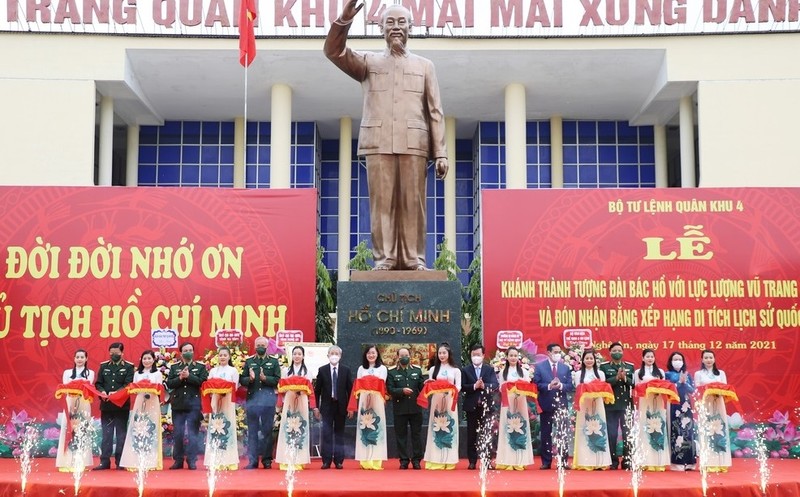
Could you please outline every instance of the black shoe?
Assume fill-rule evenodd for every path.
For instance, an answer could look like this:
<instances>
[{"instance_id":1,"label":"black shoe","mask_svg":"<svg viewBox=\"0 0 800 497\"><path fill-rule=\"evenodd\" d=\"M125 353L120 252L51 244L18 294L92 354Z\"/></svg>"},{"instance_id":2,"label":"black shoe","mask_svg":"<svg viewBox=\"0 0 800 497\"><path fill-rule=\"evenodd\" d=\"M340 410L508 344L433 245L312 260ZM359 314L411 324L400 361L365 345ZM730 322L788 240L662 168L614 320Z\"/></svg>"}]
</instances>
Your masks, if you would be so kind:
<instances>
[{"instance_id":1,"label":"black shoe","mask_svg":"<svg viewBox=\"0 0 800 497\"><path fill-rule=\"evenodd\" d=\"M250 470L253 469L257 469L258 467L258 463L252 463L252 462L248 464L243 468L246 469Z\"/></svg>"},{"instance_id":2,"label":"black shoe","mask_svg":"<svg viewBox=\"0 0 800 497\"><path fill-rule=\"evenodd\" d=\"M264 470L265 469L271 469L272 467L272 462L270 461L263 462L262 460Z\"/></svg>"},{"instance_id":3,"label":"black shoe","mask_svg":"<svg viewBox=\"0 0 800 497\"><path fill-rule=\"evenodd\" d=\"M543 470L549 470L551 469L551 465L547 464L544 464L538 469Z\"/></svg>"},{"instance_id":4,"label":"black shoe","mask_svg":"<svg viewBox=\"0 0 800 497\"><path fill-rule=\"evenodd\" d=\"M343 469L343 463L335 463L336 470L337 469L341 469L339 470Z\"/></svg>"},{"instance_id":5,"label":"black shoe","mask_svg":"<svg viewBox=\"0 0 800 497\"><path fill-rule=\"evenodd\" d=\"M321 469L325 470L330 468L331 467L331 463L329 462L327 462L322 464Z\"/></svg>"},{"instance_id":6,"label":"black shoe","mask_svg":"<svg viewBox=\"0 0 800 497\"><path fill-rule=\"evenodd\" d=\"M97 471L102 470L107 470L111 469L110 463L108 464L101 464L93 468L93 470Z\"/></svg>"},{"instance_id":7,"label":"black shoe","mask_svg":"<svg viewBox=\"0 0 800 497\"><path fill-rule=\"evenodd\" d=\"M399 469L403 470L407 470L408 469L409 463L407 462L402 462L404 463L400 463L400 465Z\"/></svg>"},{"instance_id":8,"label":"black shoe","mask_svg":"<svg viewBox=\"0 0 800 497\"><path fill-rule=\"evenodd\" d=\"M422 469L419 461L416 461L412 463L412 466L414 470L418 470Z\"/></svg>"},{"instance_id":9,"label":"black shoe","mask_svg":"<svg viewBox=\"0 0 800 497\"><path fill-rule=\"evenodd\" d=\"M475 470L476 468L476 463L474 462L470 462L467 469L471 470Z\"/></svg>"},{"instance_id":10,"label":"black shoe","mask_svg":"<svg viewBox=\"0 0 800 497\"><path fill-rule=\"evenodd\" d=\"M127 470L126 469L126 468L120 466L116 466L116 470L123 471Z\"/></svg>"},{"instance_id":11,"label":"black shoe","mask_svg":"<svg viewBox=\"0 0 800 497\"><path fill-rule=\"evenodd\" d=\"M175 461L169 468L171 470L183 469L183 463L181 462Z\"/></svg>"},{"instance_id":12,"label":"black shoe","mask_svg":"<svg viewBox=\"0 0 800 497\"><path fill-rule=\"evenodd\" d=\"M197 468L195 463L187 463L187 466L189 470L196 470Z\"/></svg>"}]
</instances>

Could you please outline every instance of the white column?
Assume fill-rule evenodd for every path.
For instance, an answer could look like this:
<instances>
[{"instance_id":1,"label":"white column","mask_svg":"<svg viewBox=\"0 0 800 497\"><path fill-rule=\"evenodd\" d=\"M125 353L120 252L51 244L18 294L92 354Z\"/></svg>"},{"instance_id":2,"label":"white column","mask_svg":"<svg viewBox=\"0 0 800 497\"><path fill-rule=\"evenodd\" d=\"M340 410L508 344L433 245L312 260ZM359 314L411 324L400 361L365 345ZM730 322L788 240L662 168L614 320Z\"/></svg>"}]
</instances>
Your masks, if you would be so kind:
<instances>
[{"instance_id":1,"label":"white column","mask_svg":"<svg viewBox=\"0 0 800 497\"><path fill-rule=\"evenodd\" d=\"M692 95L681 97L680 104L680 148L681 170L681 186L692 188L696 186L695 163L694 108Z\"/></svg>"},{"instance_id":2,"label":"white column","mask_svg":"<svg viewBox=\"0 0 800 497\"><path fill-rule=\"evenodd\" d=\"M234 188L245 188L246 166L246 142L244 117L236 117L234 121L234 171L233 184Z\"/></svg>"},{"instance_id":3,"label":"white column","mask_svg":"<svg viewBox=\"0 0 800 497\"><path fill-rule=\"evenodd\" d=\"M291 135L292 113L292 88L285 84L276 84L272 87L271 104L271 147L270 188L290 188L291 184Z\"/></svg>"},{"instance_id":4,"label":"white column","mask_svg":"<svg viewBox=\"0 0 800 497\"><path fill-rule=\"evenodd\" d=\"M505 88L505 115L506 143L505 147L506 153L506 189L527 189L526 131L526 98L525 87L518 83L512 83Z\"/></svg>"},{"instance_id":5,"label":"white column","mask_svg":"<svg viewBox=\"0 0 800 497\"><path fill-rule=\"evenodd\" d=\"M101 186L110 186L112 182L113 135L114 105L112 96L102 96L100 104L99 143L99 165L98 184Z\"/></svg>"},{"instance_id":6,"label":"white column","mask_svg":"<svg viewBox=\"0 0 800 497\"><path fill-rule=\"evenodd\" d=\"M563 121L562 116L552 116L550 119L551 149L551 188L563 188L563 178L564 174L563 167Z\"/></svg>"},{"instance_id":7,"label":"white column","mask_svg":"<svg viewBox=\"0 0 800 497\"><path fill-rule=\"evenodd\" d=\"M656 187L663 188L668 187L668 172L667 159L668 158L667 149L666 127L663 125L655 125L654 130L655 169Z\"/></svg>"},{"instance_id":8,"label":"white column","mask_svg":"<svg viewBox=\"0 0 800 497\"><path fill-rule=\"evenodd\" d=\"M138 186L139 146L139 139L140 127L137 125L129 125L127 129L126 171L126 186Z\"/></svg>"},{"instance_id":9,"label":"white column","mask_svg":"<svg viewBox=\"0 0 800 497\"><path fill-rule=\"evenodd\" d=\"M446 117L445 123L447 154L449 169L448 173L445 179L444 192L444 203L445 237L447 241L447 246L454 254L456 251L456 119L453 117Z\"/></svg>"},{"instance_id":10,"label":"white column","mask_svg":"<svg viewBox=\"0 0 800 497\"><path fill-rule=\"evenodd\" d=\"M339 281L349 281L350 276L348 268L350 249L351 187L352 149L352 118L343 116L340 120L339 155L338 212L338 273Z\"/></svg>"}]
</instances>

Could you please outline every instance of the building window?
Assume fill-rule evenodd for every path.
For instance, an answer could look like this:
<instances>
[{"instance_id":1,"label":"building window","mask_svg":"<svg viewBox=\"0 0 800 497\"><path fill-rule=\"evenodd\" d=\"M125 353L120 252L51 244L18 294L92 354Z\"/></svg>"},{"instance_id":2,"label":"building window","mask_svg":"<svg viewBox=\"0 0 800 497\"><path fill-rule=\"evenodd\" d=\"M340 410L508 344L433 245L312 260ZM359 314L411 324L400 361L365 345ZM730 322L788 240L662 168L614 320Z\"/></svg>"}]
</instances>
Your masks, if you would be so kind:
<instances>
[{"instance_id":1,"label":"building window","mask_svg":"<svg viewBox=\"0 0 800 497\"><path fill-rule=\"evenodd\" d=\"M607 121L563 121L564 188L638 188L655 187L655 150L652 126L632 127L625 122Z\"/></svg>"},{"instance_id":2,"label":"building window","mask_svg":"<svg viewBox=\"0 0 800 497\"><path fill-rule=\"evenodd\" d=\"M291 126L291 170L290 184L292 188L313 188L318 184L317 171L317 165L320 161L320 143L315 122L293 122ZM247 128L247 139L245 184L246 188L269 188L270 184L271 152L271 122L249 122Z\"/></svg>"},{"instance_id":3,"label":"building window","mask_svg":"<svg viewBox=\"0 0 800 497\"><path fill-rule=\"evenodd\" d=\"M339 140L322 140L321 145L320 176L320 189L319 193L320 203L320 245L324 248L323 263L328 270L336 270L338 266L338 225L339 213L338 209L339 169Z\"/></svg>"},{"instance_id":4,"label":"building window","mask_svg":"<svg viewBox=\"0 0 800 497\"><path fill-rule=\"evenodd\" d=\"M143 186L178 186L233 187L234 122L194 121L168 121L162 126L141 126L140 133L138 185Z\"/></svg>"}]
</instances>

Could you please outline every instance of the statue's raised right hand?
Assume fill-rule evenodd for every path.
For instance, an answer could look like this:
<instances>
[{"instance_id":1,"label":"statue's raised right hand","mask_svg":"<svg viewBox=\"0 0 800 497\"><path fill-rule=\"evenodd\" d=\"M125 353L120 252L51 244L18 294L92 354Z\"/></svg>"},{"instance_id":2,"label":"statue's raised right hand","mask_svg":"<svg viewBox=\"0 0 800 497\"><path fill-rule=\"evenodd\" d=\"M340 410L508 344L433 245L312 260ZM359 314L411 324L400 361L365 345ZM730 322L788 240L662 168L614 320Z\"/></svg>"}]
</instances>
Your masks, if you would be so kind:
<instances>
[{"instance_id":1,"label":"statue's raised right hand","mask_svg":"<svg viewBox=\"0 0 800 497\"><path fill-rule=\"evenodd\" d=\"M340 17L342 21L348 22L352 20L356 15L365 5L363 2L359 4L359 0L348 0L344 6L344 8Z\"/></svg>"}]
</instances>

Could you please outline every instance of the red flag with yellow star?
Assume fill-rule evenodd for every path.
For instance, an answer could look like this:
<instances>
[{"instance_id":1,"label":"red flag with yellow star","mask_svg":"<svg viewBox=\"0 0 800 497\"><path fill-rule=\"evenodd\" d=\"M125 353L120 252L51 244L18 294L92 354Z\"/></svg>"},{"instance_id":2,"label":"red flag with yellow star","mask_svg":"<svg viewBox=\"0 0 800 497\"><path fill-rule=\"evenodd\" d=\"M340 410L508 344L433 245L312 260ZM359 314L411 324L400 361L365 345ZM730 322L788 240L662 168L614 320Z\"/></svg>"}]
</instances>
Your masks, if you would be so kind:
<instances>
[{"instance_id":1,"label":"red flag with yellow star","mask_svg":"<svg viewBox=\"0 0 800 497\"><path fill-rule=\"evenodd\" d=\"M256 6L256 0L241 0L239 19L239 46L240 52L239 59L242 66L246 67L250 65L256 56L256 42L254 32L254 22L257 17Z\"/></svg>"}]
</instances>

